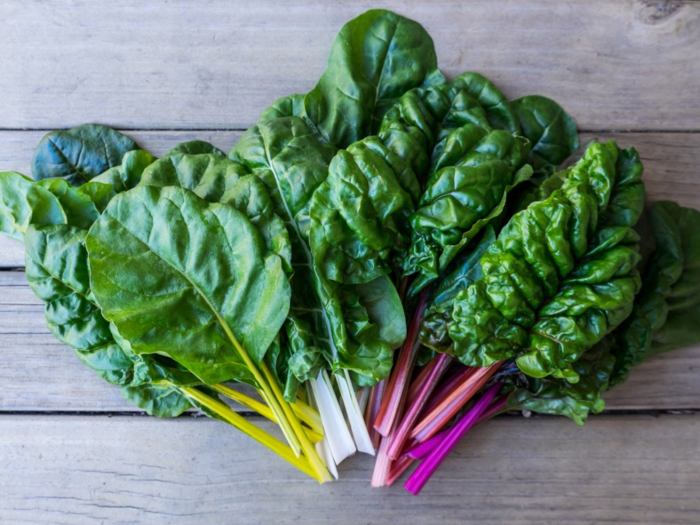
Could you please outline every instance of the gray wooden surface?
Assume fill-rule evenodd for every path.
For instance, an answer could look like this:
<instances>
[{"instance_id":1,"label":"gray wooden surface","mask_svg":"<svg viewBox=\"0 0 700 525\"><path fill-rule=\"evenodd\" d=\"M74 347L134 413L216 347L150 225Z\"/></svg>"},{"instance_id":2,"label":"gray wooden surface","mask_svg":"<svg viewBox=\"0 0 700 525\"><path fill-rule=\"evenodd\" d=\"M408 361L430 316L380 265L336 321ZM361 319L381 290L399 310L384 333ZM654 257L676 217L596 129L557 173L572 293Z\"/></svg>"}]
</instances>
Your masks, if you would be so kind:
<instances>
[{"instance_id":1,"label":"gray wooden surface","mask_svg":"<svg viewBox=\"0 0 700 525\"><path fill-rule=\"evenodd\" d=\"M200 418L161 421L137 415L117 393L84 369L44 326L40 305L24 282L22 246L2 238L0 248L0 523L268 523L272 522L349 523L439 522L450 523L700 523L700 348L685 349L646 363L608 397L608 414L592 418L584 429L558 418L503 416L478 429L445 464L420 498L410 497L399 488L371 491L367 485L372 462L361 456L342 466L343 481L320 487L302 478L257 445L217 423ZM3 31L0 40L0 168L27 171L34 145L46 130L93 120L119 126L156 154L185 138L204 138L227 150L267 103L280 95L309 89L323 67L331 38L344 21L367 8L382 4L421 21L434 37L442 67L450 74L473 69L489 75L512 97L539 92L560 100L578 121L585 138L613 138L638 148L646 165L645 178L652 199L671 198L700 209L700 3L677 1L463 1L327 2L308 0L294 2L154 1L123 0L110 2L7 0L0 4Z\"/></svg>"}]
</instances>

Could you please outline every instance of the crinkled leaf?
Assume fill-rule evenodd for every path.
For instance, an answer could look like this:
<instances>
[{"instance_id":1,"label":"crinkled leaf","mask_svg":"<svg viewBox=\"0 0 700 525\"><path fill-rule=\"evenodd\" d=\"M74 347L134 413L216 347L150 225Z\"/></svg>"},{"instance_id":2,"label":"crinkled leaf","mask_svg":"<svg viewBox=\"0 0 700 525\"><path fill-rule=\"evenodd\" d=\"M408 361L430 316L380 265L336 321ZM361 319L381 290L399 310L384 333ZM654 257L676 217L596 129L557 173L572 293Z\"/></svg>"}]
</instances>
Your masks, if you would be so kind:
<instances>
[{"instance_id":1,"label":"crinkled leaf","mask_svg":"<svg viewBox=\"0 0 700 525\"><path fill-rule=\"evenodd\" d=\"M169 356L209 384L234 379L250 381L249 373L237 351L238 344L256 361L261 360L285 319L289 308L289 285L279 257L266 251L260 234L247 218L231 206L205 202L189 191L178 187L160 188L146 186L133 189L114 198L90 230L86 240L93 293L106 319L113 323L137 354L161 354Z\"/></svg>"},{"instance_id":2,"label":"crinkled leaf","mask_svg":"<svg viewBox=\"0 0 700 525\"><path fill-rule=\"evenodd\" d=\"M67 130L53 131L44 136L37 147L32 164L32 172L35 179L60 178L66 179L71 185L78 185L88 181L110 168L121 164L123 155L127 152L138 147L132 139L113 129L99 124L86 124Z\"/></svg>"},{"instance_id":3,"label":"crinkled leaf","mask_svg":"<svg viewBox=\"0 0 700 525\"><path fill-rule=\"evenodd\" d=\"M386 261L392 253L399 253L408 240L408 216L414 205L409 189L402 186L401 173L408 169L402 159L386 148L378 137L369 137L337 153L330 165L327 178L313 194L310 213L311 223L309 243L316 265L326 278L343 283L358 283L369 282L388 272Z\"/></svg>"},{"instance_id":4,"label":"crinkled leaf","mask_svg":"<svg viewBox=\"0 0 700 525\"><path fill-rule=\"evenodd\" d=\"M217 154L206 153L196 154L173 153L163 158L159 159L147 167L141 176L140 185L144 185L160 187L169 186L179 186L190 190L201 198L210 202L218 202L223 195L247 170L239 164Z\"/></svg>"},{"instance_id":5,"label":"crinkled leaf","mask_svg":"<svg viewBox=\"0 0 700 525\"><path fill-rule=\"evenodd\" d=\"M517 388L509 399L509 403L512 407L546 414L561 415L571 418L577 425L583 425L589 414L601 413L605 406L602 395L608 388L614 360L604 339L597 347L585 353L573 366L581 380L574 384L562 379L544 378L545 379L526 378L526 385Z\"/></svg>"},{"instance_id":6,"label":"crinkled leaf","mask_svg":"<svg viewBox=\"0 0 700 525\"><path fill-rule=\"evenodd\" d=\"M464 290L481 276L480 259L487 249L495 240L496 236L493 227L486 227L483 232L475 247L454 263L453 268L445 277L440 280L439 285L432 296L430 303L425 312L421 327L420 336L421 344L436 351L448 351L452 344L448 332L448 326L451 321L452 305L455 298L460 291Z\"/></svg>"},{"instance_id":7,"label":"crinkled leaf","mask_svg":"<svg viewBox=\"0 0 700 525\"><path fill-rule=\"evenodd\" d=\"M391 361L391 351L402 342L395 337L397 325L405 325L403 311L396 291L386 278L380 278L365 285L344 285L330 281L315 266L308 242L310 203L312 194L323 182L335 149L322 143L301 118L287 117L262 122L247 132L230 154L233 159L244 164L265 183L273 199L275 210L286 223L292 243L293 288L291 310L293 316L309 326L315 340L306 343L311 348L323 348L324 357L336 367L349 368L371 381L375 381L388 372Z\"/></svg>"},{"instance_id":8,"label":"crinkled leaf","mask_svg":"<svg viewBox=\"0 0 700 525\"><path fill-rule=\"evenodd\" d=\"M141 180L141 185L161 187L170 186L179 186L188 189L207 201L231 204L249 218L258 229L263 237L267 248L281 257L287 272L291 272L291 246L285 224L274 212L274 207L267 189L263 182L253 175L245 175L248 170L242 165L219 155L210 153L196 154L173 153L168 157L159 160L146 169Z\"/></svg>"},{"instance_id":9,"label":"crinkled leaf","mask_svg":"<svg viewBox=\"0 0 700 525\"><path fill-rule=\"evenodd\" d=\"M579 146L578 134L574 120L553 100L543 96L530 95L515 100L510 104L517 116L523 134L531 143L529 161L537 172L546 172L551 171L567 159Z\"/></svg>"},{"instance_id":10,"label":"crinkled leaf","mask_svg":"<svg viewBox=\"0 0 700 525\"><path fill-rule=\"evenodd\" d=\"M523 165L528 149L527 141L504 130L496 130L483 134L480 128L465 126L460 129L473 131L469 140L463 136L460 142L462 155L455 164L442 167L432 177L411 220L414 232L410 251L403 267L409 272L420 271L409 292L413 295L441 274L457 254L461 252L481 230L504 211L509 192L532 175L531 166Z\"/></svg>"},{"instance_id":11,"label":"crinkled leaf","mask_svg":"<svg viewBox=\"0 0 700 525\"><path fill-rule=\"evenodd\" d=\"M633 149L621 153L614 143L593 143L580 161L568 170L564 184L545 199L534 203L512 217L481 260L483 276L458 295L454 304L453 321L449 329L455 352L466 365L482 366L504 359L515 357L521 370L533 377L555 376L574 382L578 380L578 374L572 365L582 354L620 324L629 314L640 283L636 267L639 257L636 234L632 230L642 206L641 163ZM635 195L641 202L629 200L630 195Z\"/></svg>"}]
</instances>

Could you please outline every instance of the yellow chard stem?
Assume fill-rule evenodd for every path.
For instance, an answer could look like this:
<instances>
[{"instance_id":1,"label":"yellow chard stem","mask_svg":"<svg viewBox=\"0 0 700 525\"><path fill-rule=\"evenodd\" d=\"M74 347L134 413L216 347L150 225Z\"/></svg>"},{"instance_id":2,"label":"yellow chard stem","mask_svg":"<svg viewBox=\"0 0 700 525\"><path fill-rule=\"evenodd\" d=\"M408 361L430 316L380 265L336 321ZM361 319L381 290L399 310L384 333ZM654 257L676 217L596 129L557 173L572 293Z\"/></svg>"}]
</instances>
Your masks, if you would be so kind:
<instances>
[{"instance_id":1,"label":"yellow chard stem","mask_svg":"<svg viewBox=\"0 0 700 525\"><path fill-rule=\"evenodd\" d=\"M254 411L263 417L277 424L278 422L269 406L226 385L222 384L210 385L216 391L222 395ZM322 428L314 428L309 424L309 428L305 427L304 431L312 442L319 442L323 437ZM304 413L304 417L300 417L304 423L308 417L313 423L313 414ZM299 407L294 403L292 407L298 415L304 409ZM314 410L307 405L308 410Z\"/></svg>"},{"instance_id":2,"label":"yellow chard stem","mask_svg":"<svg viewBox=\"0 0 700 525\"><path fill-rule=\"evenodd\" d=\"M274 377L263 360L260 365L262 371L268 379L277 399L281 400L281 406L300 442L303 452L320 479L324 481L331 481L331 477L323 462L320 458L314 446L307 437L302 428L301 423L294 413L289 404L284 401L282 393Z\"/></svg>"},{"instance_id":3,"label":"yellow chard stem","mask_svg":"<svg viewBox=\"0 0 700 525\"><path fill-rule=\"evenodd\" d=\"M179 386L180 391L189 398L195 401L247 435L268 448L287 461L301 471L320 482L324 482L311 466L308 459L295 456L290 448L234 411L227 405L207 395L193 387Z\"/></svg>"},{"instance_id":4,"label":"yellow chard stem","mask_svg":"<svg viewBox=\"0 0 700 525\"><path fill-rule=\"evenodd\" d=\"M250 371L261 390L264 398L275 416L281 430L295 454L299 454L302 448L295 431L291 428L287 413L284 409L286 403L281 396L276 397L266 379L261 373L253 360L235 336L226 321L220 318L220 323L229 340L232 344L246 366ZM271 383L276 387L276 380L272 376ZM264 367L264 361L260 364Z\"/></svg>"},{"instance_id":5,"label":"yellow chard stem","mask_svg":"<svg viewBox=\"0 0 700 525\"><path fill-rule=\"evenodd\" d=\"M323 435L323 427L319 412L301 400L297 400L291 404L292 408L301 421L303 422L316 432Z\"/></svg>"}]
</instances>

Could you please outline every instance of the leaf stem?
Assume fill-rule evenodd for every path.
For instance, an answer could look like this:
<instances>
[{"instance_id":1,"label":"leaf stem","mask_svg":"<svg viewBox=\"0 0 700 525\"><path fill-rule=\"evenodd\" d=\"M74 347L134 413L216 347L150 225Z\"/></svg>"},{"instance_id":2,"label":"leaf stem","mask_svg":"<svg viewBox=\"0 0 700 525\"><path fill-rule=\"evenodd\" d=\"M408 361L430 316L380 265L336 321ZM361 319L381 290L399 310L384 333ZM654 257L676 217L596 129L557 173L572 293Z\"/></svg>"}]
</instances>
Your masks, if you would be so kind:
<instances>
[{"instance_id":1,"label":"leaf stem","mask_svg":"<svg viewBox=\"0 0 700 525\"><path fill-rule=\"evenodd\" d=\"M373 426L382 436L387 436L394 426L395 421L401 414L407 391L407 387L414 364L418 346L418 336L422 317L426 307L427 299L427 294L425 290L420 296L418 303L415 309L411 324L409 328L407 337L402 347L386 388L380 409Z\"/></svg>"},{"instance_id":2,"label":"leaf stem","mask_svg":"<svg viewBox=\"0 0 700 525\"><path fill-rule=\"evenodd\" d=\"M301 423L294 413L290 405L283 399L283 395L274 377L264 361L261 361L261 369L270 382L273 392L277 397L293 431L296 435L303 451L308 460L320 479L324 481L329 481L332 479L322 460L319 456L313 444L312 444L303 430Z\"/></svg>"},{"instance_id":3,"label":"leaf stem","mask_svg":"<svg viewBox=\"0 0 700 525\"><path fill-rule=\"evenodd\" d=\"M237 413L224 403L209 396L194 387L180 386L173 385L185 395L218 416L225 421L268 448L306 474L320 482L324 482L311 467L308 459L296 457L290 447L284 444Z\"/></svg>"},{"instance_id":4,"label":"leaf stem","mask_svg":"<svg viewBox=\"0 0 700 525\"><path fill-rule=\"evenodd\" d=\"M495 383L486 391L455 425L431 453L421 463L413 472L404 485L405 489L415 495L419 493L442 462L456 445L464 434L477 423L482 415L498 393L501 387L501 383Z\"/></svg>"},{"instance_id":5,"label":"leaf stem","mask_svg":"<svg viewBox=\"0 0 700 525\"><path fill-rule=\"evenodd\" d=\"M501 366L502 362L496 362L488 367L475 369L466 381L457 386L447 397L423 418L413 429L410 435L415 441L420 442L424 441L439 432L460 409L483 387L490 378Z\"/></svg>"},{"instance_id":6,"label":"leaf stem","mask_svg":"<svg viewBox=\"0 0 700 525\"><path fill-rule=\"evenodd\" d=\"M278 422L269 406L228 386L223 384L210 385L215 391L228 398L254 411L263 417L277 424ZM309 438L314 442L318 442L323 438L322 429L318 430L313 428L306 428L305 426L304 430ZM294 404L292 406L294 410Z\"/></svg>"},{"instance_id":7,"label":"leaf stem","mask_svg":"<svg viewBox=\"0 0 700 525\"><path fill-rule=\"evenodd\" d=\"M448 354L441 353L432 360L424 369L429 370L426 375L419 390L415 395L413 401L409 406L394 433L394 437L388 448L387 453L388 457L394 460L399 458L410 431L433 390L442 375L450 364L451 358Z\"/></svg>"}]
</instances>

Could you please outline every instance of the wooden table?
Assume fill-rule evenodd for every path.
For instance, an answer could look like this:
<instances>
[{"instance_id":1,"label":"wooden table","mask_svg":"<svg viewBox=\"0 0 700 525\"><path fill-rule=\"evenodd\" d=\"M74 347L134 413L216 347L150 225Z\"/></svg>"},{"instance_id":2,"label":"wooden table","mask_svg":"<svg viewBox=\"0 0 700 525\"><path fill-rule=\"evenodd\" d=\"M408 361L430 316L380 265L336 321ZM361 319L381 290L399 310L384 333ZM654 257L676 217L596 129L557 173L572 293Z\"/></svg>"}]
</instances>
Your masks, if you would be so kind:
<instances>
[{"instance_id":1,"label":"wooden table","mask_svg":"<svg viewBox=\"0 0 700 525\"><path fill-rule=\"evenodd\" d=\"M255 444L218 423L194 416L167 421L144 417L124 402L115 389L100 381L46 331L40 305L24 282L21 245L2 239L0 248L0 523L280 523L392 523L396 522L585 524L605 522L663 524L700 524L700 347L679 351L639 366L628 383L609 394L607 412L580 429L564 418L503 416L477 429L447 462L418 499L400 489L369 490L370 460L359 456L342 465L342 481L321 487L303 478ZM322 70L332 37L344 21L379 2L423 23L434 37L442 67L449 75L471 69L487 74L511 97L540 92L559 100L577 120L585 138L613 138L638 148L646 166L645 178L651 198L670 198L700 208L700 3L679 1L461 1L327 2L311 0L281 4L268 0L235 3L210 0L196 2L123 0L107 2L11 0L0 4L0 41L0 167L27 172L33 147L46 130L97 120L123 129L156 154L183 140L198 136L226 149L276 96L309 89Z\"/></svg>"}]
</instances>

